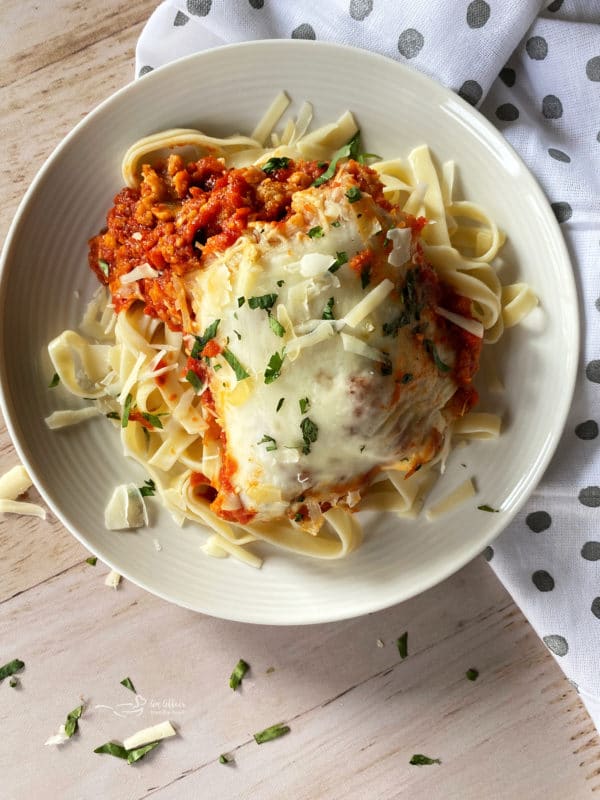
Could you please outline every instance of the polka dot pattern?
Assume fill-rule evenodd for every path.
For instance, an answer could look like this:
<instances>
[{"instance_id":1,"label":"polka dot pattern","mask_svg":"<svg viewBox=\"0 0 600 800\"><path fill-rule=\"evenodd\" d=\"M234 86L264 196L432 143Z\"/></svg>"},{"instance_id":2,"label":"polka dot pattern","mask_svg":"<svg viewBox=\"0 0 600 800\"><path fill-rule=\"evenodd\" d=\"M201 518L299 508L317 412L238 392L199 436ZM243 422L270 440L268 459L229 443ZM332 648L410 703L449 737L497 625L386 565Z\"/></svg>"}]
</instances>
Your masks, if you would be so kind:
<instances>
[{"instance_id":1,"label":"polka dot pattern","mask_svg":"<svg viewBox=\"0 0 600 800\"><path fill-rule=\"evenodd\" d=\"M307 23L303 23L297 27L292 31L291 38L298 39L315 40L316 36L315 32L312 26Z\"/></svg>"},{"instance_id":2,"label":"polka dot pattern","mask_svg":"<svg viewBox=\"0 0 600 800\"><path fill-rule=\"evenodd\" d=\"M488 21L490 17L491 11L490 7L485 0L474 0L468 4L466 18L468 26L473 29L482 28Z\"/></svg>"},{"instance_id":3,"label":"polka dot pattern","mask_svg":"<svg viewBox=\"0 0 600 800\"><path fill-rule=\"evenodd\" d=\"M262 9L264 6L264 0L249 0L249 4L253 9L258 10Z\"/></svg>"},{"instance_id":4,"label":"polka dot pattern","mask_svg":"<svg viewBox=\"0 0 600 800\"><path fill-rule=\"evenodd\" d=\"M564 0L553 0L553 2L548 6L547 10L554 13L559 10L563 4Z\"/></svg>"},{"instance_id":5,"label":"polka dot pattern","mask_svg":"<svg viewBox=\"0 0 600 800\"><path fill-rule=\"evenodd\" d=\"M567 222L572 216L572 208L568 202L561 201L559 202L555 202L550 204L559 223Z\"/></svg>"},{"instance_id":6,"label":"polka dot pattern","mask_svg":"<svg viewBox=\"0 0 600 800\"><path fill-rule=\"evenodd\" d=\"M588 486L580 491L578 497L579 501L585 506L592 508L600 507L600 486Z\"/></svg>"},{"instance_id":7,"label":"polka dot pattern","mask_svg":"<svg viewBox=\"0 0 600 800\"><path fill-rule=\"evenodd\" d=\"M526 51L529 57L533 60L543 60L547 57L548 51L548 45L546 39L540 36L535 36L528 39L526 43Z\"/></svg>"},{"instance_id":8,"label":"polka dot pattern","mask_svg":"<svg viewBox=\"0 0 600 800\"><path fill-rule=\"evenodd\" d=\"M594 616L599 619L600 619L600 597L596 596L593 600L591 606L591 611Z\"/></svg>"},{"instance_id":9,"label":"polka dot pattern","mask_svg":"<svg viewBox=\"0 0 600 800\"><path fill-rule=\"evenodd\" d=\"M561 101L557 96L551 94L545 96L542 101L542 114L547 119L558 119L562 117L563 113L563 107Z\"/></svg>"},{"instance_id":10,"label":"polka dot pattern","mask_svg":"<svg viewBox=\"0 0 600 800\"><path fill-rule=\"evenodd\" d=\"M483 89L477 81L473 80L468 80L463 83L458 91L458 95L474 106L481 100L483 93Z\"/></svg>"},{"instance_id":11,"label":"polka dot pattern","mask_svg":"<svg viewBox=\"0 0 600 800\"><path fill-rule=\"evenodd\" d=\"M504 103L497 108L495 113L499 120L511 122L517 120L519 117L519 112L518 108L511 103Z\"/></svg>"},{"instance_id":12,"label":"polka dot pattern","mask_svg":"<svg viewBox=\"0 0 600 800\"><path fill-rule=\"evenodd\" d=\"M592 440L598 437L599 430L598 425L595 420L587 420L575 426L575 433L577 437L583 440Z\"/></svg>"},{"instance_id":13,"label":"polka dot pattern","mask_svg":"<svg viewBox=\"0 0 600 800\"><path fill-rule=\"evenodd\" d=\"M363 21L373 11L373 0L351 0L349 10L349 14L354 20Z\"/></svg>"},{"instance_id":14,"label":"polka dot pattern","mask_svg":"<svg viewBox=\"0 0 600 800\"><path fill-rule=\"evenodd\" d=\"M176 27L181 27L186 25L189 21L189 17L181 11L178 11L174 19L173 24Z\"/></svg>"},{"instance_id":15,"label":"polka dot pattern","mask_svg":"<svg viewBox=\"0 0 600 800\"><path fill-rule=\"evenodd\" d=\"M590 59L589 59L586 65L586 74L589 80L596 82L600 82L600 56L596 56Z\"/></svg>"},{"instance_id":16,"label":"polka dot pattern","mask_svg":"<svg viewBox=\"0 0 600 800\"><path fill-rule=\"evenodd\" d=\"M543 636L543 641L551 652L560 657L565 656L569 649L568 643L564 636L554 634L552 635Z\"/></svg>"},{"instance_id":17,"label":"polka dot pattern","mask_svg":"<svg viewBox=\"0 0 600 800\"><path fill-rule=\"evenodd\" d=\"M528 514L526 518L526 524L532 532L539 533L545 531L551 526L552 522L550 514L545 511L536 511Z\"/></svg>"},{"instance_id":18,"label":"polka dot pattern","mask_svg":"<svg viewBox=\"0 0 600 800\"><path fill-rule=\"evenodd\" d=\"M508 67L504 67L501 71L499 75L500 78L505 85L510 88L514 86L516 79L516 73L514 69Z\"/></svg>"},{"instance_id":19,"label":"polka dot pattern","mask_svg":"<svg viewBox=\"0 0 600 800\"><path fill-rule=\"evenodd\" d=\"M553 148L549 148L548 153L552 158L558 161L565 163L570 163L571 159L569 155L558 149Z\"/></svg>"},{"instance_id":20,"label":"polka dot pattern","mask_svg":"<svg viewBox=\"0 0 600 800\"><path fill-rule=\"evenodd\" d=\"M550 574L550 573L544 570L538 570L532 574L532 581L536 588L541 592L548 592L553 590L555 586L554 578Z\"/></svg>"},{"instance_id":21,"label":"polka dot pattern","mask_svg":"<svg viewBox=\"0 0 600 800\"><path fill-rule=\"evenodd\" d=\"M583 546L581 550L581 556L586 560L591 561L595 561L600 560L600 541L587 541Z\"/></svg>"},{"instance_id":22,"label":"polka dot pattern","mask_svg":"<svg viewBox=\"0 0 600 800\"><path fill-rule=\"evenodd\" d=\"M210 13L212 5L212 0L187 0L187 9L189 13L194 16L202 17L206 16Z\"/></svg>"},{"instance_id":23,"label":"polka dot pattern","mask_svg":"<svg viewBox=\"0 0 600 800\"><path fill-rule=\"evenodd\" d=\"M424 43L424 37L419 31L413 28L410 28L405 30L400 34L398 42L398 49L401 55L408 59L411 59L417 56L423 47Z\"/></svg>"},{"instance_id":24,"label":"polka dot pattern","mask_svg":"<svg viewBox=\"0 0 600 800\"><path fill-rule=\"evenodd\" d=\"M588 380L594 383L600 383L600 360L592 360L587 364L586 369L586 376Z\"/></svg>"},{"instance_id":25,"label":"polka dot pattern","mask_svg":"<svg viewBox=\"0 0 600 800\"><path fill-rule=\"evenodd\" d=\"M153 71L153 67L148 65L144 65L139 69L138 76L138 77L142 77L152 71Z\"/></svg>"},{"instance_id":26,"label":"polka dot pattern","mask_svg":"<svg viewBox=\"0 0 600 800\"><path fill-rule=\"evenodd\" d=\"M494 551L492 547L488 545L483 552L483 555L486 561L490 562L493 559L494 555Z\"/></svg>"}]
</instances>

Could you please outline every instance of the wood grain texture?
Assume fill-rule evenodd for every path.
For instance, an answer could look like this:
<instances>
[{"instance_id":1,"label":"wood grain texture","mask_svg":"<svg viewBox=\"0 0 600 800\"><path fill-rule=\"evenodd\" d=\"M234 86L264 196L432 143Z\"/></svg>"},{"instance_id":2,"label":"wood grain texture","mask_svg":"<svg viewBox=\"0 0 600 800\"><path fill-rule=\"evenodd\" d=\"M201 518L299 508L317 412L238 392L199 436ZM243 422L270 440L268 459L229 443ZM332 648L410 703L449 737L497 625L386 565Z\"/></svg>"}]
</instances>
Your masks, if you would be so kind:
<instances>
[{"instance_id":1,"label":"wood grain texture","mask_svg":"<svg viewBox=\"0 0 600 800\"><path fill-rule=\"evenodd\" d=\"M114 592L103 585L106 567L85 565L86 550L51 517L43 521L7 516L0 520L0 664L18 656L27 663L16 690L0 684L0 800L61 797L67 800L214 798L218 800L342 800L514 800L578 800L600 793L600 741L573 688L483 560L478 559L449 580L403 605L356 620L304 628L272 628L224 622L171 606L126 582ZM38 168L68 130L102 99L132 78L134 48L143 24L156 5L154 0L61 0L46 4L5 0L0 6L0 129L10 170L0 172L0 242L18 203ZM97 746L169 717L180 732L135 766L91 752ZM60 749L42 746L80 699L87 703L78 734ZM291 734L259 747L251 734L280 720L291 725ZM251 662L251 671L235 694L227 685L230 671L240 656ZM18 461L4 425L0 429L0 472ZM415 768L407 763L415 751L442 759L442 765ZM400 659L395 640L407 630L409 658ZM137 698L118 683L129 674L141 697ZM221 752L232 753L236 763L224 767L217 760ZM476 683L464 678L469 666L481 671Z\"/></svg>"}]
</instances>

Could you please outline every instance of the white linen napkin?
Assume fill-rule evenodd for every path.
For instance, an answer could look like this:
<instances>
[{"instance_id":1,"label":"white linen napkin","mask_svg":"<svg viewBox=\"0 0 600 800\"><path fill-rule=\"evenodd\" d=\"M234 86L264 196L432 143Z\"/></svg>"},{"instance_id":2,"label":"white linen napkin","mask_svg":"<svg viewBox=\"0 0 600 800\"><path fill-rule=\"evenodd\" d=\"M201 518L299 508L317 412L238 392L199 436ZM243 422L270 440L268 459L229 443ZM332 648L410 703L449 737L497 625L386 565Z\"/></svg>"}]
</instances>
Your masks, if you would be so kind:
<instances>
[{"instance_id":1,"label":"white linen napkin","mask_svg":"<svg viewBox=\"0 0 600 800\"><path fill-rule=\"evenodd\" d=\"M416 68L453 89L490 119L514 146L543 187L562 226L576 272L583 324L582 352L575 399L557 454L537 490L510 526L484 554L581 695L595 723L600 728L600 456L598 428L600 413L600 279L597 268L600 251L600 6L596 0L471 0L324 0L320 3L308 0L168 0L158 7L143 30L137 49L137 77L178 57L219 45L253 39L304 38L341 42L376 51Z\"/></svg>"}]
</instances>

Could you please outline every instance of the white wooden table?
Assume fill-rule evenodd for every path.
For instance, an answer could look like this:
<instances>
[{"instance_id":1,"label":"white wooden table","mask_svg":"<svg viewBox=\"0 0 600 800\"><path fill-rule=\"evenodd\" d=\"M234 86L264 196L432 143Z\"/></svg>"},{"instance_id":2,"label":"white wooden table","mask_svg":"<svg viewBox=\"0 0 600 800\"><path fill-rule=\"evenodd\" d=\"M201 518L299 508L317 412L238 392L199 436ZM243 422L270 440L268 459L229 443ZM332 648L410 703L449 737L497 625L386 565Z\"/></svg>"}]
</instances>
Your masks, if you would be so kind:
<instances>
[{"instance_id":1,"label":"white wooden table","mask_svg":"<svg viewBox=\"0 0 600 800\"><path fill-rule=\"evenodd\" d=\"M106 567L85 564L86 551L56 522L4 516L0 521L0 664L19 657L27 663L18 688L0 684L0 800L127 798L207 798L221 800L337 799L486 800L579 800L600 791L600 741L576 694L483 559L477 559L452 578L416 599L362 619L306 628L256 627L214 620L170 605L125 582L116 591L103 586ZM152 0L57 0L47 3L2 0L0 7L0 129L4 155L0 179L0 242L4 237L16 206L38 168L67 131L103 98L132 78L135 41L156 3ZM91 751L108 739L116 739L168 718L180 731L135 766ZM78 734L61 748L44 747L44 742L82 698L87 703ZM277 722L290 724L290 735L258 747L251 734ZM252 665L241 690L234 693L227 684L231 669L241 656ZM4 427L0 430L0 471L18 461ZM442 765L414 767L408 763L414 752L442 759ZM401 661L395 643L404 630L409 630L409 657ZM138 699L118 682L129 675L142 698ZM470 666L481 672L476 683L464 678ZM220 753L232 753L235 764L219 764Z\"/></svg>"}]
</instances>

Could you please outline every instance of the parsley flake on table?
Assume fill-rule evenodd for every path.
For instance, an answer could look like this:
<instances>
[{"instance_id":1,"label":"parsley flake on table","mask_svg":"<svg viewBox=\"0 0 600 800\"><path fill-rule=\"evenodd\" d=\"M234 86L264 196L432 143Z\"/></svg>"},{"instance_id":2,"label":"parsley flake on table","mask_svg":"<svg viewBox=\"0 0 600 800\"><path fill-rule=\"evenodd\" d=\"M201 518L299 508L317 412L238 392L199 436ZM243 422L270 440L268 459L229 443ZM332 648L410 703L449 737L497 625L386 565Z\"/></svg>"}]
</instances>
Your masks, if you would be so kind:
<instances>
[{"instance_id":1,"label":"parsley flake on table","mask_svg":"<svg viewBox=\"0 0 600 800\"><path fill-rule=\"evenodd\" d=\"M85 560L87 564L88 564L92 566L96 566L97 561L97 557L93 556L90 556Z\"/></svg>"},{"instance_id":2,"label":"parsley flake on table","mask_svg":"<svg viewBox=\"0 0 600 800\"><path fill-rule=\"evenodd\" d=\"M13 676L9 680L9 686L12 688L17 688L19 685L19 680L18 678Z\"/></svg>"},{"instance_id":3,"label":"parsley flake on table","mask_svg":"<svg viewBox=\"0 0 600 800\"><path fill-rule=\"evenodd\" d=\"M144 757L149 752L159 745L160 741L152 742L139 747L128 750L118 743L110 741L94 749L93 753L108 754L122 759L127 760L128 764L132 764Z\"/></svg>"},{"instance_id":4,"label":"parsley flake on table","mask_svg":"<svg viewBox=\"0 0 600 800\"><path fill-rule=\"evenodd\" d=\"M397 640L397 646L399 654L401 659L405 659L408 655L408 647L407 645L408 633L406 630Z\"/></svg>"},{"instance_id":5,"label":"parsley flake on table","mask_svg":"<svg viewBox=\"0 0 600 800\"><path fill-rule=\"evenodd\" d=\"M420 766L425 765L442 764L441 760L438 758L431 758L422 754L414 754L411 758L409 762L412 765L416 765Z\"/></svg>"},{"instance_id":6,"label":"parsley flake on table","mask_svg":"<svg viewBox=\"0 0 600 800\"><path fill-rule=\"evenodd\" d=\"M487 504L483 504L478 506L477 509L483 511L493 513L499 513L499 509L496 509Z\"/></svg>"},{"instance_id":7,"label":"parsley flake on table","mask_svg":"<svg viewBox=\"0 0 600 800\"><path fill-rule=\"evenodd\" d=\"M227 754L221 754L218 760L220 764L227 764L232 763L234 759L229 755Z\"/></svg>"},{"instance_id":8,"label":"parsley flake on table","mask_svg":"<svg viewBox=\"0 0 600 800\"><path fill-rule=\"evenodd\" d=\"M244 660L240 659L234 668L233 672L231 674L229 682L230 687L235 691L239 686L242 682L245 675L248 671L250 667L248 663Z\"/></svg>"},{"instance_id":9,"label":"parsley flake on table","mask_svg":"<svg viewBox=\"0 0 600 800\"><path fill-rule=\"evenodd\" d=\"M254 738L258 745L260 744L271 741L287 734L291 730L289 726L280 723L269 727L259 732L254 734Z\"/></svg>"},{"instance_id":10,"label":"parsley flake on table","mask_svg":"<svg viewBox=\"0 0 600 800\"><path fill-rule=\"evenodd\" d=\"M136 690L130 678L128 677L127 677L120 681L120 684L132 691L133 693L137 694Z\"/></svg>"},{"instance_id":11,"label":"parsley flake on table","mask_svg":"<svg viewBox=\"0 0 600 800\"><path fill-rule=\"evenodd\" d=\"M69 738L71 738L78 728L78 721L82 714L84 709L84 705L80 705L68 714L64 727L65 727L65 735Z\"/></svg>"},{"instance_id":12,"label":"parsley flake on table","mask_svg":"<svg viewBox=\"0 0 600 800\"><path fill-rule=\"evenodd\" d=\"M0 682L6 678L11 676L15 673L19 671L24 668L25 664L21 659L15 659L0 667Z\"/></svg>"},{"instance_id":13,"label":"parsley flake on table","mask_svg":"<svg viewBox=\"0 0 600 800\"><path fill-rule=\"evenodd\" d=\"M473 668L469 668L465 673L466 677L469 681L476 681L479 675L479 671L477 669Z\"/></svg>"}]
</instances>

